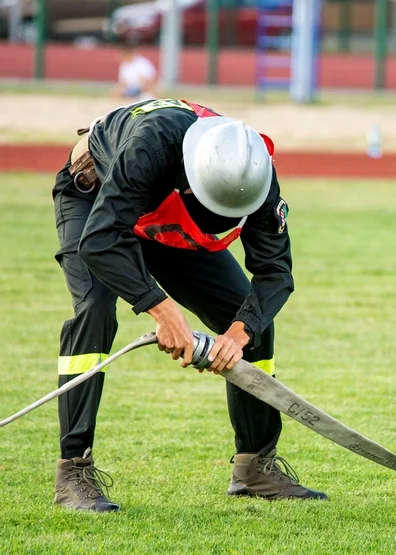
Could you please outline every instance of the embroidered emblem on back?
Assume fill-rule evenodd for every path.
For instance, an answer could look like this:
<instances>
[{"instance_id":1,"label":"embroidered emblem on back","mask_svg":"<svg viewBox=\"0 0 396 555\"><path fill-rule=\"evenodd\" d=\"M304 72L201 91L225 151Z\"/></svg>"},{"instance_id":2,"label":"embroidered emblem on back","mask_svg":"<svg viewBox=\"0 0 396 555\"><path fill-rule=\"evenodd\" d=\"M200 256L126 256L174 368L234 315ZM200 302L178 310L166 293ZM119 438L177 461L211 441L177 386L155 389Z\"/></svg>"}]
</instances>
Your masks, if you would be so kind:
<instances>
[{"instance_id":1,"label":"embroidered emblem on back","mask_svg":"<svg viewBox=\"0 0 396 555\"><path fill-rule=\"evenodd\" d=\"M135 117L138 115L149 113L155 110L165 108L181 108L190 111L195 111L189 105L181 100L167 99L157 99L144 105L137 107L131 111L131 116Z\"/></svg>"}]
</instances>

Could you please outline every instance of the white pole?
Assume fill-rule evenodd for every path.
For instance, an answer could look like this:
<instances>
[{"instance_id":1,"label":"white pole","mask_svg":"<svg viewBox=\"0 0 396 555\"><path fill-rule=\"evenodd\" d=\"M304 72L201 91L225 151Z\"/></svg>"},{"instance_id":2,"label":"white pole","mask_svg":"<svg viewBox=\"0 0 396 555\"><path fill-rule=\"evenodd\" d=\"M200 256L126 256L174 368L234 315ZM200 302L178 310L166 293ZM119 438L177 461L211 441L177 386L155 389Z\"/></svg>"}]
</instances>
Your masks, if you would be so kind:
<instances>
[{"instance_id":1,"label":"white pole","mask_svg":"<svg viewBox=\"0 0 396 555\"><path fill-rule=\"evenodd\" d=\"M160 39L161 45L161 54L160 69L162 85L166 89L171 88L177 84L179 76L179 64L181 44L180 17L180 8L177 0L171 0L164 11L162 19L161 35Z\"/></svg>"},{"instance_id":2,"label":"white pole","mask_svg":"<svg viewBox=\"0 0 396 555\"><path fill-rule=\"evenodd\" d=\"M291 98L296 102L301 103L306 103L313 100L316 92L316 65L319 41L319 30L321 11L321 4L322 0L294 0L293 9L292 53L292 69L290 93Z\"/></svg>"},{"instance_id":3,"label":"white pole","mask_svg":"<svg viewBox=\"0 0 396 555\"><path fill-rule=\"evenodd\" d=\"M22 0L8 0L9 9L8 13L9 29L9 43L15 43L19 42L21 38L20 33L21 24L22 20Z\"/></svg>"}]
</instances>

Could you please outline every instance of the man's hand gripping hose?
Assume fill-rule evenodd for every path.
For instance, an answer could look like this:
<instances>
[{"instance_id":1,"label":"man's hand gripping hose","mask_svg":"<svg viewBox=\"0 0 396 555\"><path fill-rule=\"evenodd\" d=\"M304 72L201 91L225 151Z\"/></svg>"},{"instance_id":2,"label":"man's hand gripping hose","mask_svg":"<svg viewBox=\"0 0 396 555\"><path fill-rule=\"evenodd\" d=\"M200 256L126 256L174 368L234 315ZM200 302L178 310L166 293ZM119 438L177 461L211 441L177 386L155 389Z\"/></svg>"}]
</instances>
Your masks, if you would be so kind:
<instances>
[{"instance_id":1,"label":"man's hand gripping hose","mask_svg":"<svg viewBox=\"0 0 396 555\"><path fill-rule=\"evenodd\" d=\"M359 455L388 468L396 470L396 454L379 445L355 431L308 402L281 383L256 367L242 359L231 369L220 373L225 379L319 434L349 450ZM137 348L157 343L157 338L154 332L142 336L112 355L89 371L76 377L57 389L11 416L0 422L0 427L5 426L51 400L59 396L85 381L124 354ZM193 366L200 370L210 367L209 354L214 344L214 338L199 331L194 331L194 348L192 360Z\"/></svg>"}]
</instances>

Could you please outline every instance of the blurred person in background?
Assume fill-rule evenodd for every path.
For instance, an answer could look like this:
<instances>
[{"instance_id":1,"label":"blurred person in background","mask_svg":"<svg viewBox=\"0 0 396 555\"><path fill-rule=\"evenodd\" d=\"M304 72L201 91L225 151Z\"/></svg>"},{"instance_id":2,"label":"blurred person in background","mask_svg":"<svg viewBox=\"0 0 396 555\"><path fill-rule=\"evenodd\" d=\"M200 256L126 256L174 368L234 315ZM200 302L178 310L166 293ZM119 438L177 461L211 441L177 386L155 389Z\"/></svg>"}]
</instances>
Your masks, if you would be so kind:
<instances>
[{"instance_id":1,"label":"blurred person in background","mask_svg":"<svg viewBox=\"0 0 396 555\"><path fill-rule=\"evenodd\" d=\"M115 96L128 98L136 102L156 97L154 90L157 79L157 71L153 63L147 58L139 53L139 35L128 33L119 37L119 48L121 60L118 73L118 81L113 91Z\"/></svg>"}]
</instances>

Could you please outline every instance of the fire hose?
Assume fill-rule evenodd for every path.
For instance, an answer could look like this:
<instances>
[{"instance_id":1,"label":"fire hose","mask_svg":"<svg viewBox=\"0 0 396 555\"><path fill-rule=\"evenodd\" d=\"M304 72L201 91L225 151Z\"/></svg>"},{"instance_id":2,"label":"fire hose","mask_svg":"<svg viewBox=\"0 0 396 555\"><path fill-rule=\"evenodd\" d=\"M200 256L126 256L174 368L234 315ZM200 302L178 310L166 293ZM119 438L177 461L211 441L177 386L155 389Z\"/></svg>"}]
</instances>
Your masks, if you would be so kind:
<instances>
[{"instance_id":1,"label":"fire hose","mask_svg":"<svg viewBox=\"0 0 396 555\"><path fill-rule=\"evenodd\" d=\"M232 369L220 373L225 379L264 402L270 405L315 432L335 443L359 455L385 467L396 470L396 454L367 438L310 403L280 382L251 364L242 359ZM140 347L157 343L157 338L154 332L142 336L112 355L89 371L80 375L28 406L0 422L0 427L5 426L51 400L59 396L87 380L124 354ZM194 331L194 348L192 363L195 368L202 369L209 367L208 355L214 343L214 338L199 331Z\"/></svg>"}]
</instances>

